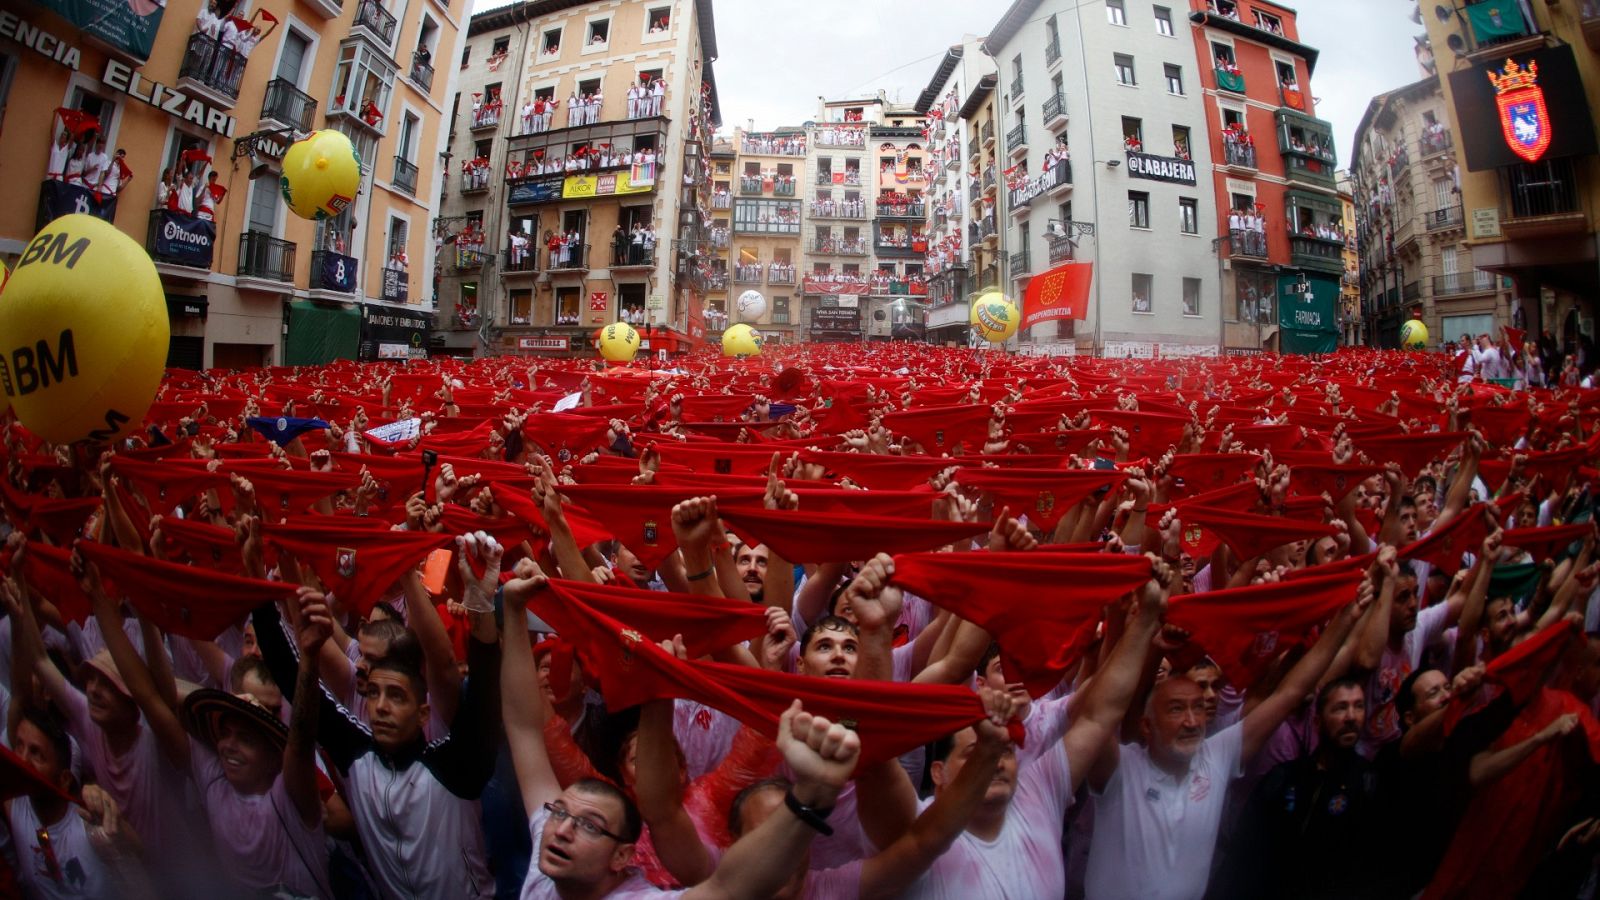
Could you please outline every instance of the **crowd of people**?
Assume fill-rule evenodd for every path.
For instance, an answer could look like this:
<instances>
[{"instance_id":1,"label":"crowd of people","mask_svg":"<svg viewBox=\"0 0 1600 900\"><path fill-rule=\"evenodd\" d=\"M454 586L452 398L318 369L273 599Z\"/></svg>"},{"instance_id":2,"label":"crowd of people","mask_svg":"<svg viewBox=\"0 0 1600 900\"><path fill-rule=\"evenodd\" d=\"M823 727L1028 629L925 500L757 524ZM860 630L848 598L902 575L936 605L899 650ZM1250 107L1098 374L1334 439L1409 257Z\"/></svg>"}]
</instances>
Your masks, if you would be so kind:
<instances>
[{"instance_id":1,"label":"crowd of people","mask_svg":"<svg viewBox=\"0 0 1600 900\"><path fill-rule=\"evenodd\" d=\"M478 190L488 189L491 171L490 159L486 156L479 155L462 161L462 187L463 191ZM511 178L512 167L508 163L507 176Z\"/></svg>"},{"instance_id":2,"label":"crowd of people","mask_svg":"<svg viewBox=\"0 0 1600 900\"><path fill-rule=\"evenodd\" d=\"M191 43L184 63L185 73L207 84L236 93L248 59L257 45L276 28L279 20L269 12L258 9L248 19L231 10L233 3L224 4L218 0L209 0L201 5L196 18L194 34L206 39ZM258 19L266 23L264 31Z\"/></svg>"},{"instance_id":3,"label":"crowd of people","mask_svg":"<svg viewBox=\"0 0 1600 900\"><path fill-rule=\"evenodd\" d=\"M643 147L632 151L605 143L577 145L568 156L549 155L544 148L537 148L527 153L524 159L508 158L506 165L507 180L516 180L543 175L567 174L608 171L626 168L636 169L653 181L658 158L654 147Z\"/></svg>"},{"instance_id":4,"label":"crowd of people","mask_svg":"<svg viewBox=\"0 0 1600 900\"><path fill-rule=\"evenodd\" d=\"M587 252L588 248L584 241L584 235L576 229L570 229L563 232L559 231L547 230L544 242L548 254L550 269L565 268L575 268L586 269L588 265Z\"/></svg>"},{"instance_id":5,"label":"crowd of people","mask_svg":"<svg viewBox=\"0 0 1600 900\"><path fill-rule=\"evenodd\" d=\"M157 208L210 220L215 219L215 207L227 193L227 189L217 183L219 174L213 169L208 169L208 163L185 162L176 168L163 170L155 198ZM202 168L206 170L203 181L198 175Z\"/></svg>"},{"instance_id":6,"label":"crowd of people","mask_svg":"<svg viewBox=\"0 0 1600 900\"><path fill-rule=\"evenodd\" d=\"M748 154L794 156L805 156L807 140L804 133L786 134L762 133L746 133L742 139L742 152Z\"/></svg>"},{"instance_id":7,"label":"crowd of people","mask_svg":"<svg viewBox=\"0 0 1600 900\"><path fill-rule=\"evenodd\" d=\"M492 89L486 100L482 92L476 92L472 93L471 124L474 129L499 125L504 106L501 94L498 89Z\"/></svg>"},{"instance_id":8,"label":"crowd of people","mask_svg":"<svg viewBox=\"0 0 1600 900\"><path fill-rule=\"evenodd\" d=\"M850 147L862 147L866 146L867 131L866 127L860 125L847 127L836 124L829 123L817 126L815 132L818 145Z\"/></svg>"},{"instance_id":9,"label":"crowd of people","mask_svg":"<svg viewBox=\"0 0 1600 900\"><path fill-rule=\"evenodd\" d=\"M631 84L628 93L628 118L632 119L661 116L666 88L664 78L645 79Z\"/></svg>"},{"instance_id":10,"label":"crowd of people","mask_svg":"<svg viewBox=\"0 0 1600 900\"><path fill-rule=\"evenodd\" d=\"M793 196L797 182L796 176L779 172L775 169L768 168L752 173L747 173L740 176L740 192L744 194L759 194L765 192L772 192L780 195Z\"/></svg>"},{"instance_id":11,"label":"crowd of people","mask_svg":"<svg viewBox=\"0 0 1600 900\"><path fill-rule=\"evenodd\" d=\"M1232 252L1264 258L1268 255L1267 240L1263 210L1260 204L1240 206L1229 211L1229 223Z\"/></svg>"},{"instance_id":12,"label":"crowd of people","mask_svg":"<svg viewBox=\"0 0 1600 900\"><path fill-rule=\"evenodd\" d=\"M1462 357L1355 350L1318 358L1187 360L1034 359L921 346L774 348L753 362L690 354L661 369L511 359L169 373L142 425L112 446L51 446L11 421L0 432L0 554L8 841L0 845L0 892L31 897L1013 898L1560 898L1592 896L1600 864L1600 577L1593 495L1600 400L1589 386L1509 387L1488 374L1490 352L1524 343L1511 333Z\"/></svg>"},{"instance_id":13,"label":"crowd of people","mask_svg":"<svg viewBox=\"0 0 1600 900\"><path fill-rule=\"evenodd\" d=\"M839 200L829 197L824 199L812 200L810 207L810 214L815 217L832 218L866 218L866 199L861 197L847 198Z\"/></svg>"},{"instance_id":14,"label":"crowd of people","mask_svg":"<svg viewBox=\"0 0 1600 900\"><path fill-rule=\"evenodd\" d=\"M629 229L619 224L614 231L612 237L612 262L614 266L644 265L652 263L658 235L648 222L635 222Z\"/></svg>"},{"instance_id":15,"label":"crowd of people","mask_svg":"<svg viewBox=\"0 0 1600 900\"><path fill-rule=\"evenodd\" d=\"M1242 122L1231 122L1223 129L1222 134L1225 164L1257 168L1257 159L1254 138L1243 126Z\"/></svg>"},{"instance_id":16,"label":"crowd of people","mask_svg":"<svg viewBox=\"0 0 1600 900\"><path fill-rule=\"evenodd\" d=\"M520 130L519 134L541 133L550 130L553 115L561 102L552 95L536 94L532 99L525 101L519 112Z\"/></svg>"},{"instance_id":17,"label":"crowd of people","mask_svg":"<svg viewBox=\"0 0 1600 900\"><path fill-rule=\"evenodd\" d=\"M87 189L104 198L115 198L134 176L126 161L126 151L120 147L112 154L108 154L106 138L96 130L90 128L75 136L71 129L63 125L57 132L49 153L46 176L47 180L56 181Z\"/></svg>"}]
</instances>

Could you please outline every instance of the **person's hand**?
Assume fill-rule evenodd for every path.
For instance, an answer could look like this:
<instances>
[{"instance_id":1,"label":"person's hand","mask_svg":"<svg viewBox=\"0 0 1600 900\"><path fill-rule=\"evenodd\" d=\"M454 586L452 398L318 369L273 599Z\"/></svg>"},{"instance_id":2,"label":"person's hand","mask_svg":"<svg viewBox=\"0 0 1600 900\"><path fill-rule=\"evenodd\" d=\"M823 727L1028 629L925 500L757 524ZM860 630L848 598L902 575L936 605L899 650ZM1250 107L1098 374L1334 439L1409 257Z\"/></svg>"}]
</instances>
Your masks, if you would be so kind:
<instances>
[{"instance_id":1,"label":"person's hand","mask_svg":"<svg viewBox=\"0 0 1600 900\"><path fill-rule=\"evenodd\" d=\"M796 778L795 795L804 805L814 808L830 808L838 793L853 774L860 752L860 739L854 731L804 711L801 701L797 700L780 716L776 744Z\"/></svg>"},{"instance_id":2,"label":"person's hand","mask_svg":"<svg viewBox=\"0 0 1600 900\"><path fill-rule=\"evenodd\" d=\"M319 449L312 452L309 457L309 467L311 471L321 473L332 472L334 468L333 460L330 452L325 449Z\"/></svg>"},{"instance_id":3,"label":"person's hand","mask_svg":"<svg viewBox=\"0 0 1600 900\"><path fill-rule=\"evenodd\" d=\"M903 591L888 584L894 570L893 558L888 554L880 553L863 565L860 571L847 587L841 599L848 601L855 615L858 627L863 633L891 629L899 619L903 603Z\"/></svg>"},{"instance_id":4,"label":"person's hand","mask_svg":"<svg viewBox=\"0 0 1600 900\"><path fill-rule=\"evenodd\" d=\"M1002 752L1012 743L1007 724L1016 714L1016 699L1010 692L981 686L977 692L986 712L986 717L974 725L979 745L997 752Z\"/></svg>"},{"instance_id":5,"label":"person's hand","mask_svg":"<svg viewBox=\"0 0 1600 900\"><path fill-rule=\"evenodd\" d=\"M1464 697L1475 693L1482 685L1486 669L1484 664L1478 663L1457 673L1452 681L1452 697Z\"/></svg>"},{"instance_id":6,"label":"person's hand","mask_svg":"<svg viewBox=\"0 0 1600 900\"><path fill-rule=\"evenodd\" d=\"M796 641L796 636L790 615L780 607L769 607L766 614L767 634L763 646L763 667L772 670L781 669Z\"/></svg>"},{"instance_id":7,"label":"person's hand","mask_svg":"<svg viewBox=\"0 0 1600 900\"><path fill-rule=\"evenodd\" d=\"M1540 743L1551 743L1573 733L1579 725L1580 719L1577 713L1567 713L1552 721L1535 736Z\"/></svg>"},{"instance_id":8,"label":"person's hand","mask_svg":"<svg viewBox=\"0 0 1600 900\"><path fill-rule=\"evenodd\" d=\"M408 530L415 531L424 531L424 522L429 506L425 499L424 494L419 491L408 498L405 505L406 515L405 523Z\"/></svg>"},{"instance_id":9,"label":"person's hand","mask_svg":"<svg viewBox=\"0 0 1600 900\"><path fill-rule=\"evenodd\" d=\"M717 517L716 498L712 496L690 498L674 506L671 514L673 531L681 547L701 549L708 547L712 539L722 533Z\"/></svg>"},{"instance_id":10,"label":"person's hand","mask_svg":"<svg viewBox=\"0 0 1600 900\"><path fill-rule=\"evenodd\" d=\"M1164 561L1157 554L1145 553L1151 565L1151 577L1140 590L1138 597L1138 611L1140 615L1152 619L1158 619L1165 612L1168 598L1172 590L1180 579L1177 569Z\"/></svg>"},{"instance_id":11,"label":"person's hand","mask_svg":"<svg viewBox=\"0 0 1600 900\"><path fill-rule=\"evenodd\" d=\"M513 578L504 584L502 590L502 600L505 613L513 617L524 610L528 601L535 592L543 588L549 580L530 557L523 557L517 561L513 569ZM514 633L508 628L507 633Z\"/></svg>"},{"instance_id":12,"label":"person's hand","mask_svg":"<svg viewBox=\"0 0 1600 900\"><path fill-rule=\"evenodd\" d=\"M1037 548L1039 542L1018 519L1009 515L1009 507L1003 507L992 528L988 538L988 548L991 552L1010 551L1029 551Z\"/></svg>"},{"instance_id":13,"label":"person's hand","mask_svg":"<svg viewBox=\"0 0 1600 900\"><path fill-rule=\"evenodd\" d=\"M1372 567L1372 573L1375 578L1392 579L1397 579L1399 574L1397 548L1392 545L1385 544L1380 546L1377 557Z\"/></svg>"},{"instance_id":14,"label":"person's hand","mask_svg":"<svg viewBox=\"0 0 1600 900\"><path fill-rule=\"evenodd\" d=\"M440 468L434 482L436 501L440 503L448 503L460 485L452 464L444 463Z\"/></svg>"},{"instance_id":15,"label":"person's hand","mask_svg":"<svg viewBox=\"0 0 1600 900\"><path fill-rule=\"evenodd\" d=\"M298 589L299 619L296 637L301 660L314 660L324 644L332 635L333 620L324 595L306 586Z\"/></svg>"},{"instance_id":16,"label":"person's hand","mask_svg":"<svg viewBox=\"0 0 1600 900\"><path fill-rule=\"evenodd\" d=\"M123 821L118 806L112 797L97 785L85 785L81 795L82 804L79 814L87 824L87 835L93 847L106 859L114 859L125 853L138 854L141 850L139 838Z\"/></svg>"},{"instance_id":17,"label":"person's hand","mask_svg":"<svg viewBox=\"0 0 1600 900\"><path fill-rule=\"evenodd\" d=\"M503 554L503 549L497 540L487 532L479 531L456 537L458 573L464 586L462 603L471 612L492 612L494 594L498 586ZM478 561L483 570L482 576L475 575L471 563L472 559Z\"/></svg>"}]
</instances>

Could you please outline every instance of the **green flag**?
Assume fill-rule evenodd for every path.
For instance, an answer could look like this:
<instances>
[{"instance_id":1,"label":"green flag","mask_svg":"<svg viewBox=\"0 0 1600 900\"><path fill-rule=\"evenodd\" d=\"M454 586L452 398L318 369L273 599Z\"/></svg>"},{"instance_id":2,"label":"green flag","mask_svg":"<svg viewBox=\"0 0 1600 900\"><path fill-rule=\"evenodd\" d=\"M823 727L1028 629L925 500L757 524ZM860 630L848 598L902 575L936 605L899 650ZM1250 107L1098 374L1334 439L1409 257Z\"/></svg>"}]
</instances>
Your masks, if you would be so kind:
<instances>
[{"instance_id":1,"label":"green flag","mask_svg":"<svg viewBox=\"0 0 1600 900\"><path fill-rule=\"evenodd\" d=\"M1526 30L1522 13L1515 0L1487 0L1466 7L1466 12L1478 44L1482 45L1525 34Z\"/></svg>"},{"instance_id":2,"label":"green flag","mask_svg":"<svg viewBox=\"0 0 1600 900\"><path fill-rule=\"evenodd\" d=\"M1536 563L1522 563L1524 564L1496 565L1491 572L1488 598L1511 597L1518 608L1524 608L1531 599L1542 574L1541 566Z\"/></svg>"}]
</instances>

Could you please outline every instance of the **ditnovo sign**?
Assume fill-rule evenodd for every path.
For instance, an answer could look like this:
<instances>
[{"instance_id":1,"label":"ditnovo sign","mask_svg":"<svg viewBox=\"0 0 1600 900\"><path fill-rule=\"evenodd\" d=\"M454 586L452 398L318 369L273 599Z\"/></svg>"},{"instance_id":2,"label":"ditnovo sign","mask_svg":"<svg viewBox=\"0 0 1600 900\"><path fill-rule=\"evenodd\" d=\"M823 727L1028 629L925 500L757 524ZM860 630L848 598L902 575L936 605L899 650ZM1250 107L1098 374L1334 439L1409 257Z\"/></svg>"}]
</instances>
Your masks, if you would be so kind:
<instances>
[{"instance_id":1,"label":"ditnovo sign","mask_svg":"<svg viewBox=\"0 0 1600 900\"><path fill-rule=\"evenodd\" d=\"M236 118L179 90L145 78L138 69L116 59L108 58L100 79L103 84L121 93L164 111L173 116L226 137L233 137L236 129ZM81 51L76 47L8 11L0 10L0 36L27 47L73 71L78 71L81 63Z\"/></svg>"}]
</instances>

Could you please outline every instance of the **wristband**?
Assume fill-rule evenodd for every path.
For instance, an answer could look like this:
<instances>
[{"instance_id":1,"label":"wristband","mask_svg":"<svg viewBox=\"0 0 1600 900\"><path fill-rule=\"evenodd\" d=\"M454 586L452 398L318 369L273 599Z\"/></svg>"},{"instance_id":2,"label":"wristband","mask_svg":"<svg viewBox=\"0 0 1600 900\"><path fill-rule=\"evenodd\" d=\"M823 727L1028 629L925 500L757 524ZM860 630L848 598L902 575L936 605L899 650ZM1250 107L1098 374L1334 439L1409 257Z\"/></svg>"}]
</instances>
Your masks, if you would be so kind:
<instances>
[{"instance_id":1,"label":"wristband","mask_svg":"<svg viewBox=\"0 0 1600 900\"><path fill-rule=\"evenodd\" d=\"M825 837L834 835L834 830L826 821L827 816L831 814L833 808L815 809L806 806L800 802L792 790L786 792L784 800L786 807L802 822Z\"/></svg>"},{"instance_id":2,"label":"wristband","mask_svg":"<svg viewBox=\"0 0 1600 900\"><path fill-rule=\"evenodd\" d=\"M686 576L686 580L692 582L705 579L711 576L714 571L714 566L702 572Z\"/></svg>"}]
</instances>

